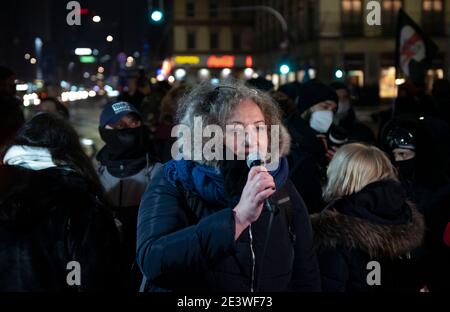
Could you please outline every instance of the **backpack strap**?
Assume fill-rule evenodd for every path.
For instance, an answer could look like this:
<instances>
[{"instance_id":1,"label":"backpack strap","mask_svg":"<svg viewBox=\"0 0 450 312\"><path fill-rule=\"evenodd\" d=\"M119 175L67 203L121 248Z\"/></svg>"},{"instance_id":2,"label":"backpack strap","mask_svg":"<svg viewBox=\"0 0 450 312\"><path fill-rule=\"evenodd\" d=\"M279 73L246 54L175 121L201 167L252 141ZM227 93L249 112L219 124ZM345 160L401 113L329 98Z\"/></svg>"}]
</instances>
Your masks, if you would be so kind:
<instances>
[{"instance_id":1,"label":"backpack strap","mask_svg":"<svg viewBox=\"0 0 450 312\"><path fill-rule=\"evenodd\" d=\"M280 189L272 196L270 200L272 204L276 207L275 209L276 213L282 213L285 217L288 228L289 235L292 243L295 243L296 239L293 223L294 214L294 210L290 196L289 191L293 184L288 180L284 186Z\"/></svg>"}]
</instances>

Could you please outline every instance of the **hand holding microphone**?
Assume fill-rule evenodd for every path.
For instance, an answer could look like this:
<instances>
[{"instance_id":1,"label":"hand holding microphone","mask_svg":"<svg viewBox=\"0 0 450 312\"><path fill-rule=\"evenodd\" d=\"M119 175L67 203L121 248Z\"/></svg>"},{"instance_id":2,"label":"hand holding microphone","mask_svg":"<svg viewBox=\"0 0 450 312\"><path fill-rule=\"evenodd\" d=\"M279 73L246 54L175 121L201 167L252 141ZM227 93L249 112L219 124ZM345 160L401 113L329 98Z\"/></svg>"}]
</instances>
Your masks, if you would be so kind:
<instances>
[{"instance_id":1,"label":"hand holding microphone","mask_svg":"<svg viewBox=\"0 0 450 312\"><path fill-rule=\"evenodd\" d=\"M236 230L235 231L235 239L237 239L245 229L259 218L266 200L276 192L276 186L273 178L265 167L261 166L261 161L259 156L255 156L249 155L247 162L251 168L248 175L248 179L241 196L240 201L234 209Z\"/></svg>"}]
</instances>

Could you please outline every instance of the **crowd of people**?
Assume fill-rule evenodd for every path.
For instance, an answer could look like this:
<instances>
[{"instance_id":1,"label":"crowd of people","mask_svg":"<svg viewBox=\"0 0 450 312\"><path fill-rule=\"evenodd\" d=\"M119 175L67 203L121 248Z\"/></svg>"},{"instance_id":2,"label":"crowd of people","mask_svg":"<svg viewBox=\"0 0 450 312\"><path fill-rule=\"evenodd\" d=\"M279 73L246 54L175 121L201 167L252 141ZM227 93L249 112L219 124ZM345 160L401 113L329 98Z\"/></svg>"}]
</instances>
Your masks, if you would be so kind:
<instances>
[{"instance_id":1,"label":"crowd of people","mask_svg":"<svg viewBox=\"0 0 450 312\"><path fill-rule=\"evenodd\" d=\"M438 80L429 94L423 88L405 82L391 112L373 115L378 127L370 127L358 120L354 105L358 104L350 87L340 82L328 85L316 80L288 83L274 90L273 85L261 78L244 81L223 81L218 86L207 81L196 85L158 83L153 85L143 74L129 78L127 89L116 99L104 106L99 117L98 131L105 145L97 154L97 168L85 153L76 132L70 123L70 111L55 98L42 99L35 115L25 121L21 103L15 95L15 73L6 67L0 67L0 265L0 291L92 291L167 292L381 292L386 291L437 292L449 290L450 266L450 85L448 80ZM245 160L233 158L192 160L186 157L173 159L173 126L181 124L195 132L195 118L203 120L203 126L216 125L223 129L230 124L245 126ZM273 125L280 126L277 168L266 168L263 147L269 147ZM223 155L239 155L235 137L223 140ZM78 282L68 283L68 273L81 274ZM79 272L70 272L68 263L79 263ZM246 160L256 153L260 159L252 165ZM380 272L370 270L372 263L378 264ZM369 274L380 274L371 283Z\"/></svg>"}]
</instances>

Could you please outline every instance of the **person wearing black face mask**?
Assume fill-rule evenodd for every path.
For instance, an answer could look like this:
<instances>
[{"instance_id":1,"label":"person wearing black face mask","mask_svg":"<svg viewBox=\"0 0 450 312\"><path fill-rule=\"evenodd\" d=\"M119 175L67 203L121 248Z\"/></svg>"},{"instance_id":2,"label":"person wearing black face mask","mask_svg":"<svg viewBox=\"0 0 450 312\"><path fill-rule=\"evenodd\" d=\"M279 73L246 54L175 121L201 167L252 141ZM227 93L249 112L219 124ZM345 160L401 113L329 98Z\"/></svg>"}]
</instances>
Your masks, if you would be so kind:
<instances>
[{"instance_id":1,"label":"person wearing black face mask","mask_svg":"<svg viewBox=\"0 0 450 312\"><path fill-rule=\"evenodd\" d=\"M447 218L449 214L450 186L448 179L445 175L445 168L446 160L444 154L440 148L444 140L437 141L427 122L407 119L397 119L388 124L382 136L386 150L391 156L393 161L399 172L400 179L407 192L410 201L414 203L418 209L424 216L427 229L423 246L412 253L411 259L416 271L420 273L419 283L431 292L448 290L448 268L449 254L446 250L442 238L447 222Z\"/></svg>"},{"instance_id":2,"label":"person wearing black face mask","mask_svg":"<svg viewBox=\"0 0 450 312\"><path fill-rule=\"evenodd\" d=\"M410 132L405 129L401 128L396 128L390 132L387 139L394 159L394 164L399 172L400 176L404 182L411 183L413 182L415 170L416 146L414 136Z\"/></svg>"},{"instance_id":3,"label":"person wearing black face mask","mask_svg":"<svg viewBox=\"0 0 450 312\"><path fill-rule=\"evenodd\" d=\"M106 144L96 157L99 163L98 173L107 197L114 209L116 221L121 231L123 264L126 271L130 273L127 288L131 291L137 290L140 279L140 272L134 264L135 255L137 214L142 195L160 164L156 162L146 146L146 128L143 127L140 113L132 104L125 102L118 102L107 105L101 113L99 130L101 138Z\"/></svg>"}]
</instances>

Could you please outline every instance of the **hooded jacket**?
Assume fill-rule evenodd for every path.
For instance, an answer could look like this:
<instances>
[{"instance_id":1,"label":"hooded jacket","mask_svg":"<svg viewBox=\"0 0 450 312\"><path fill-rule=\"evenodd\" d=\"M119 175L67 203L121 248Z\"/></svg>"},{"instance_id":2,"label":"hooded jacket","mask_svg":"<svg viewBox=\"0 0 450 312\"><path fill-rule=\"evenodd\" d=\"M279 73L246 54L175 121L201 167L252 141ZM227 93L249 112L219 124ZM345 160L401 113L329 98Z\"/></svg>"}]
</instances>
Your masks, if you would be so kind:
<instances>
[{"instance_id":1,"label":"hooded jacket","mask_svg":"<svg viewBox=\"0 0 450 312\"><path fill-rule=\"evenodd\" d=\"M0 268L0 291L31 291L35 292L48 291L95 291L113 289L118 286L118 233L111 215L89 189L85 180L74 171L60 168L53 168L37 171L11 166L0 166ZM69 273L74 273L73 260L80 264L81 285L68 285Z\"/></svg>"},{"instance_id":2,"label":"hooded jacket","mask_svg":"<svg viewBox=\"0 0 450 312\"><path fill-rule=\"evenodd\" d=\"M312 216L312 221L315 245L317 250L322 279L322 289L327 292L391 291L401 291L410 290L411 285L405 285L407 274L416 274L409 271L408 254L422 244L425 228L423 217L415 208L406 201L406 193L398 182L391 181L380 181L369 185L359 192L332 203L323 213ZM381 285L371 286L367 282L368 276L371 271L370 264L374 260L380 264L381 272Z\"/></svg>"},{"instance_id":3,"label":"hooded jacket","mask_svg":"<svg viewBox=\"0 0 450 312\"><path fill-rule=\"evenodd\" d=\"M274 216L271 232L267 233L270 213L264 210L259 219L243 232L235 242L235 222L232 207L216 201L212 202L194 194L182 186L173 185L166 176L164 170L159 170L145 192L139 211L137 245L137 261L150 286L150 291L219 292L250 292L258 290L265 292L298 291L320 291L320 279L317 261L313 248L311 225L306 207L292 184L288 181L278 190L274 197L281 192L287 195L283 199L288 201L292 207L292 227L288 225L287 210L282 210ZM289 141L288 133L284 132L281 141L281 150L287 153ZM264 242L269 234L267 253L262 257ZM195 212L199 202L205 207L201 214ZM214 171L215 166L211 166L209 170ZM204 190L211 185L204 185Z\"/></svg>"}]
</instances>

